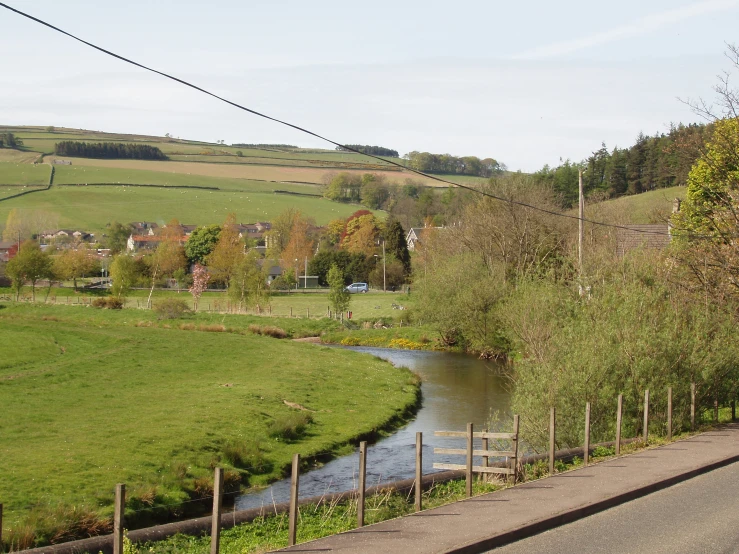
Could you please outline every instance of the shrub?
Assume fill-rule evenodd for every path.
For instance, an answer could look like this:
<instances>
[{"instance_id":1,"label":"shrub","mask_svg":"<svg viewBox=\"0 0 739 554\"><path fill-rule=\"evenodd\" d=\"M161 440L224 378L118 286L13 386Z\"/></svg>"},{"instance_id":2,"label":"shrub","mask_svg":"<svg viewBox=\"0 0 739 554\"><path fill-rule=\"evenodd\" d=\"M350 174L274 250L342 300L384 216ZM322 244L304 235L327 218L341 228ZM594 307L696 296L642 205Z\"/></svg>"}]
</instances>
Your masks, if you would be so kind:
<instances>
[{"instance_id":1,"label":"shrub","mask_svg":"<svg viewBox=\"0 0 739 554\"><path fill-rule=\"evenodd\" d=\"M223 459L233 466L244 469L249 469L251 473L260 473L266 464L263 453L258 443L252 441L232 440L225 445L223 449Z\"/></svg>"},{"instance_id":2,"label":"shrub","mask_svg":"<svg viewBox=\"0 0 739 554\"><path fill-rule=\"evenodd\" d=\"M115 297L100 297L96 298L92 301L92 306L97 308L106 309L123 309L123 300L119 298Z\"/></svg>"},{"instance_id":3,"label":"shrub","mask_svg":"<svg viewBox=\"0 0 739 554\"><path fill-rule=\"evenodd\" d=\"M190 323L182 323L184 324L180 324L179 328L182 330L195 330L196 328L196 326L194 324Z\"/></svg>"},{"instance_id":4,"label":"shrub","mask_svg":"<svg viewBox=\"0 0 739 554\"><path fill-rule=\"evenodd\" d=\"M210 325L200 325L199 328L200 331L209 332L226 332L226 328L224 325L216 324L212 324Z\"/></svg>"},{"instance_id":5,"label":"shrub","mask_svg":"<svg viewBox=\"0 0 739 554\"><path fill-rule=\"evenodd\" d=\"M268 433L271 437L290 441L298 439L304 434L307 427L313 420L311 415L306 412L294 412L280 416L268 426Z\"/></svg>"},{"instance_id":6,"label":"shrub","mask_svg":"<svg viewBox=\"0 0 739 554\"><path fill-rule=\"evenodd\" d=\"M190 310L187 304L184 300L177 298L165 298L157 301L154 305L154 310L158 315L159 319L177 319L190 312Z\"/></svg>"},{"instance_id":7,"label":"shrub","mask_svg":"<svg viewBox=\"0 0 739 554\"><path fill-rule=\"evenodd\" d=\"M262 328L258 325L254 324L250 324L248 327L247 331L253 334L260 335L262 334Z\"/></svg>"},{"instance_id":8,"label":"shrub","mask_svg":"<svg viewBox=\"0 0 739 554\"><path fill-rule=\"evenodd\" d=\"M288 335L287 332L280 328L275 326L263 326L260 332L264 335L270 336L274 338L282 339L287 338Z\"/></svg>"}]
</instances>

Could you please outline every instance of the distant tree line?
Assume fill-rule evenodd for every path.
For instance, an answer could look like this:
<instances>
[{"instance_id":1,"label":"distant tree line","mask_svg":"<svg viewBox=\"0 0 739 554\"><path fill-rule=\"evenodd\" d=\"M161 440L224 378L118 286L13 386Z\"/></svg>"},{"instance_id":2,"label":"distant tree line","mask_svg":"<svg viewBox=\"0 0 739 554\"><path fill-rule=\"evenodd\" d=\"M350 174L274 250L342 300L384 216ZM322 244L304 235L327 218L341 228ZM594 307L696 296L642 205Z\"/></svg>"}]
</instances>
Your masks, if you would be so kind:
<instances>
[{"instance_id":1,"label":"distant tree line","mask_svg":"<svg viewBox=\"0 0 739 554\"><path fill-rule=\"evenodd\" d=\"M7 132L9 133L0 133L0 148L14 148L24 145L21 139L16 137L13 133Z\"/></svg>"},{"instance_id":2,"label":"distant tree line","mask_svg":"<svg viewBox=\"0 0 739 554\"><path fill-rule=\"evenodd\" d=\"M167 160L167 156L157 147L144 144L120 143L112 143L108 142L92 143L72 141L63 141L55 144L55 154L63 156L90 158L115 159Z\"/></svg>"},{"instance_id":3,"label":"distant tree line","mask_svg":"<svg viewBox=\"0 0 739 554\"><path fill-rule=\"evenodd\" d=\"M585 195L600 193L608 197L636 194L660 188L685 185L690 169L698 158L711 131L711 125L692 124L682 125L672 126L667 134L662 133L651 136L639 134L634 144L627 148L615 148L610 152L604 144L588 158L579 163L567 160L554 169L547 165L533 175L537 182L551 185L564 207L569 207L578 201L578 171L582 169Z\"/></svg>"},{"instance_id":4,"label":"distant tree line","mask_svg":"<svg viewBox=\"0 0 739 554\"><path fill-rule=\"evenodd\" d=\"M352 144L347 146L362 153L377 156L400 157L398 151L380 146L376 146ZM336 150L341 151L352 151L337 145Z\"/></svg>"},{"instance_id":5,"label":"distant tree line","mask_svg":"<svg viewBox=\"0 0 739 554\"><path fill-rule=\"evenodd\" d=\"M433 154L426 152L413 151L404 156L410 168L426 173L439 174L476 176L488 178L503 173L505 166L492 158L480 159L474 156L455 157L449 154Z\"/></svg>"}]
</instances>

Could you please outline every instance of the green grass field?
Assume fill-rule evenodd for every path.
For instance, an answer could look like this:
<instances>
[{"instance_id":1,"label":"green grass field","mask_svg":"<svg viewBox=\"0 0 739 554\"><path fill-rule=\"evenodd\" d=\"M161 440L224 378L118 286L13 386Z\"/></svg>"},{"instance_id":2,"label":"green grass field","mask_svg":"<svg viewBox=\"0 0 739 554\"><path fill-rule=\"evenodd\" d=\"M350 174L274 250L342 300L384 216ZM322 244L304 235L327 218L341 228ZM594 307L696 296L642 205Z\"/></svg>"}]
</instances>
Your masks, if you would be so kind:
<instances>
[{"instance_id":1,"label":"green grass field","mask_svg":"<svg viewBox=\"0 0 739 554\"><path fill-rule=\"evenodd\" d=\"M307 455L332 451L360 435L377 429L416 402L416 380L411 374L370 356L250 334L246 329L250 323L264 324L264 319L230 315L230 333L198 330L223 331L220 316L205 314L157 323L154 313L134 310L111 311L85 307L0 304L0 403L3 407L3 424L0 428L0 496L5 506L4 538L29 542L29 533L42 543L82 513L109 517L114 484L121 481L128 485L129 511L139 506L179 503L206 493L214 464L227 467L234 478L259 484L281 475L294 451ZM297 417L308 425L303 432L290 427ZM283 401L299 404L311 411L306 413L289 407ZM130 526L146 518L131 512Z\"/></svg>"},{"instance_id":2,"label":"green grass field","mask_svg":"<svg viewBox=\"0 0 739 554\"><path fill-rule=\"evenodd\" d=\"M25 185L48 185L51 169L48 164L42 164L34 165L30 163L0 162L0 185L16 184Z\"/></svg>"},{"instance_id":3,"label":"green grass field","mask_svg":"<svg viewBox=\"0 0 739 554\"><path fill-rule=\"evenodd\" d=\"M268 301L272 309L271 314L273 318L289 318L291 313L295 321L309 317L313 319L325 317L329 304L327 290L319 292L294 292L273 294ZM399 319L408 313L404 310L393 309L393 304L408 307L412 300L407 294L375 291L364 294L355 294L351 295L350 308L354 319L370 320L382 318L390 318ZM48 302L62 305L89 302L91 298L107 294L102 290L98 289L74 291L68 283L65 287L53 287L50 292ZM229 298L225 292L205 292L201 298L199 308L201 312L227 312L229 304ZM126 308L144 308L149 294L149 290L131 290L126 300ZM182 299L192 308L192 296L185 290L179 293L174 290L162 290L156 289L152 296L154 303L159 299L174 297ZM46 288L37 288L37 302L43 302L46 298ZM0 288L0 295L11 297L15 293L9 288ZM30 299L32 289L28 286L23 288L22 298ZM261 315L262 319L268 318L270 308L265 308ZM249 309L247 313L257 316L253 309ZM78 282L82 287L83 279Z\"/></svg>"},{"instance_id":4,"label":"green grass field","mask_svg":"<svg viewBox=\"0 0 739 554\"><path fill-rule=\"evenodd\" d=\"M319 186L287 183L271 182L235 178L208 176L186 173L169 172L127 168L115 168L73 165L73 166L56 166L54 184L85 184L89 183L134 184L152 184L165 186L190 187L212 187L227 190L235 190L247 192L270 192L276 190L285 190L313 194L322 194Z\"/></svg>"},{"instance_id":5,"label":"green grass field","mask_svg":"<svg viewBox=\"0 0 739 554\"><path fill-rule=\"evenodd\" d=\"M614 199L595 204L586 205L586 218L613 223L628 224L666 223L666 219L672 211L673 201L676 197L684 200L686 187L672 187ZM569 212L575 214L575 210Z\"/></svg>"},{"instance_id":6,"label":"green grass field","mask_svg":"<svg viewBox=\"0 0 739 554\"><path fill-rule=\"evenodd\" d=\"M5 221L10 210L14 208L21 210L42 210L59 215L59 228L80 228L93 232L101 232L109 222L153 221L161 224L175 218L184 224L221 224L229 213L234 213L239 222L269 221L288 208L295 207L316 220L317 224L325 224L332 219L348 216L361 207L333 202L324 199L277 194L269 192L246 192L173 189L115 186L86 186L74 187L54 186L50 190L36 193L0 202L0 223Z\"/></svg>"}]
</instances>

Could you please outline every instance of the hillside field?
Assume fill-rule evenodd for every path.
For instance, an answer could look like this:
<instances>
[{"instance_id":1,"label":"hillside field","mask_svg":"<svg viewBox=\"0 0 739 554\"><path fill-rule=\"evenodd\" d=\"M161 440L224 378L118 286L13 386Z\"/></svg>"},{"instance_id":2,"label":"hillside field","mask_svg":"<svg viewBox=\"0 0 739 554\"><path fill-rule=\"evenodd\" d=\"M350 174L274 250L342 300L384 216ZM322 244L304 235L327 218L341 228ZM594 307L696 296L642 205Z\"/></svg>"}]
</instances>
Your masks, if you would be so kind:
<instances>
[{"instance_id":1,"label":"hillside field","mask_svg":"<svg viewBox=\"0 0 739 554\"><path fill-rule=\"evenodd\" d=\"M42 210L59 215L59 228L80 228L94 232L102 232L108 222L117 221L125 223L142 220L164 223L176 217L182 224L221 224L229 213L234 213L238 222L269 221L289 207L297 207L316 220L317 224L325 224L332 219L348 216L361 207L354 205L341 204L318 198L298 197L267 192L247 192L174 189L118 186L90 186L72 187L54 186L49 190L30 194L0 202L0 222L4 222L11 209L30 210Z\"/></svg>"},{"instance_id":2,"label":"hillside field","mask_svg":"<svg viewBox=\"0 0 739 554\"><path fill-rule=\"evenodd\" d=\"M157 324L153 312L125 310L119 312L78 306L0 305L0 402L4 413L0 436L0 493L5 509L5 544L29 531L22 522L32 525L42 541L55 529L69 524L70 511L110 516L115 483L124 482L128 488L129 507L179 503L197 494L199 480L212 480L212 465L222 465L245 482L260 483L280 476L295 451L305 455L334 451L346 442L383 426L416 402L416 380L411 373L375 358L352 352L253 335L246 330L250 324L265 324L260 318L203 314ZM288 320L287 328L332 325L328 322ZM308 424L304 431L288 431L296 419ZM284 400L310 409L310 413L286 406ZM131 511L127 516L133 525L143 517Z\"/></svg>"}]
</instances>

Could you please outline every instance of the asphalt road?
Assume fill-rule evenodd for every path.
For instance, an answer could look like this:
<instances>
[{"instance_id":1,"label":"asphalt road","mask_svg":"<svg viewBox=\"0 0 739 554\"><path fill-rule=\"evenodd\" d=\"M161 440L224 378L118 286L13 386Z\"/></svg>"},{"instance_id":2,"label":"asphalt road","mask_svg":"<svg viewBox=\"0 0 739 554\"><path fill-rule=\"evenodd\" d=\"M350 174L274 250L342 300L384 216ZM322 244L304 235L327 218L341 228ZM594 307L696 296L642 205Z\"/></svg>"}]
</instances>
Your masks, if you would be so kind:
<instances>
[{"instance_id":1,"label":"asphalt road","mask_svg":"<svg viewBox=\"0 0 739 554\"><path fill-rule=\"evenodd\" d=\"M491 551L497 554L524 554L545 553L549 554L583 552L590 554L609 553L633 553L668 554L685 553L695 554L708 553L715 554L739 552L739 463L735 463L647 496L575 522Z\"/></svg>"}]
</instances>

